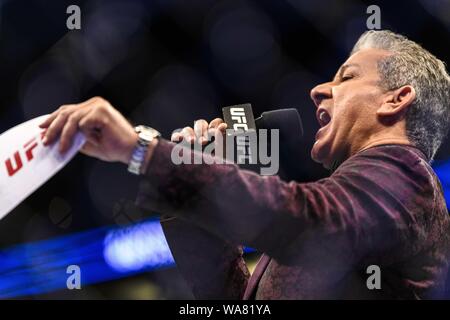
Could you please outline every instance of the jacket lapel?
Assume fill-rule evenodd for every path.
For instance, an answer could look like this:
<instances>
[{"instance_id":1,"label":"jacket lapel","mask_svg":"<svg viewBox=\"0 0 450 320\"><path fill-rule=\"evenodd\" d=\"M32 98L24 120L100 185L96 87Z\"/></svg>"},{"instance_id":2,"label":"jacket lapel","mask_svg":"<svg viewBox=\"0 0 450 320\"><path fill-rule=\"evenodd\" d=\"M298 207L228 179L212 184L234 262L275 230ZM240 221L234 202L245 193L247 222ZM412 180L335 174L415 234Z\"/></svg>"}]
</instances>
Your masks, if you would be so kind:
<instances>
[{"instance_id":1,"label":"jacket lapel","mask_svg":"<svg viewBox=\"0 0 450 320\"><path fill-rule=\"evenodd\" d=\"M247 300L254 299L257 287L261 278L271 259L270 257L265 254L263 254L258 262L254 271L251 277L250 278L243 297L243 300Z\"/></svg>"}]
</instances>

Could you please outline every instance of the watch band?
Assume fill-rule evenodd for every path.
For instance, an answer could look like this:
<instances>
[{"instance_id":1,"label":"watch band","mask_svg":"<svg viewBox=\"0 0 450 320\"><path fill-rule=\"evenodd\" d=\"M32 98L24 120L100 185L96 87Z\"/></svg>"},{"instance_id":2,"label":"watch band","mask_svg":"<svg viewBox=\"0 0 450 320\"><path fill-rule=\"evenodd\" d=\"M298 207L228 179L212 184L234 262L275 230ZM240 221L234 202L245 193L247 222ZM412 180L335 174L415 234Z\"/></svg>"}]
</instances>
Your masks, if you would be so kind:
<instances>
[{"instance_id":1,"label":"watch band","mask_svg":"<svg viewBox=\"0 0 450 320\"><path fill-rule=\"evenodd\" d=\"M161 134L156 130L150 127L140 125L134 128L137 134L138 132L138 141L133 151L128 167L129 172L136 175L140 175L141 168L144 162L146 154L148 147L152 140L161 136Z\"/></svg>"}]
</instances>

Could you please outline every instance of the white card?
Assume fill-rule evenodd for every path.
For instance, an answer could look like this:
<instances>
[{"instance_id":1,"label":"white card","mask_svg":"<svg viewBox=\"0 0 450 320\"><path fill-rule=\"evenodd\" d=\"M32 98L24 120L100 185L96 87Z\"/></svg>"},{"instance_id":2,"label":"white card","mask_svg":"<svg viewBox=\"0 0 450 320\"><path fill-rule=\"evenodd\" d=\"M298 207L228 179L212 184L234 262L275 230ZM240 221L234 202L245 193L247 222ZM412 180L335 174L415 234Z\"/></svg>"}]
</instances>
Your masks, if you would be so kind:
<instances>
[{"instance_id":1,"label":"white card","mask_svg":"<svg viewBox=\"0 0 450 320\"><path fill-rule=\"evenodd\" d=\"M77 153L85 143L85 138L81 133L77 133L72 146L63 156L58 152L59 140L52 145L45 147L42 142L42 134L44 130L39 128L39 124L43 122L49 115L45 115L40 117L30 120L12 128L0 135L0 220L10 212L36 190L66 165Z\"/></svg>"}]
</instances>

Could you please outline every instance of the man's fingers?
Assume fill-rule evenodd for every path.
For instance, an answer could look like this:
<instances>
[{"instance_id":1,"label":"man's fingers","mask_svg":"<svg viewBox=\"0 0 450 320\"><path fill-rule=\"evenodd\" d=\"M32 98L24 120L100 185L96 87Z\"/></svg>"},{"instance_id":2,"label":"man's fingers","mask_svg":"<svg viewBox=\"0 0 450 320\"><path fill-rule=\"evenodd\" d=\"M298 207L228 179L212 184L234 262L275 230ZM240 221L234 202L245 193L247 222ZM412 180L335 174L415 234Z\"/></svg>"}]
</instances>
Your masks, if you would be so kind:
<instances>
[{"instance_id":1,"label":"man's fingers","mask_svg":"<svg viewBox=\"0 0 450 320\"><path fill-rule=\"evenodd\" d=\"M41 128L48 128L57 117L62 113L68 113L70 114L73 110L81 108L87 106L98 99L98 97L94 97L90 99L79 104L75 104L63 105L61 106L47 117L47 119L38 126Z\"/></svg>"},{"instance_id":2,"label":"man's fingers","mask_svg":"<svg viewBox=\"0 0 450 320\"><path fill-rule=\"evenodd\" d=\"M208 137L215 137L215 132L219 125L223 123L223 120L220 118L215 118L209 123L208 130Z\"/></svg>"},{"instance_id":3,"label":"man's fingers","mask_svg":"<svg viewBox=\"0 0 450 320\"><path fill-rule=\"evenodd\" d=\"M186 127L182 129L181 134L184 140L191 144L193 144L195 141L195 133L193 128L189 127Z\"/></svg>"},{"instance_id":4,"label":"man's fingers","mask_svg":"<svg viewBox=\"0 0 450 320\"><path fill-rule=\"evenodd\" d=\"M208 123L206 120L202 119L201 119L194 122L194 130L196 138L199 143L203 145L207 143L208 141L207 131L208 129Z\"/></svg>"},{"instance_id":5,"label":"man's fingers","mask_svg":"<svg viewBox=\"0 0 450 320\"><path fill-rule=\"evenodd\" d=\"M209 137L213 137L215 135L215 131L222 125L221 129L226 128L226 125L221 118L216 118L209 123L205 120L201 119L194 122L194 128L186 127L179 131L173 132L171 138L171 142L179 142L184 139L186 141L192 144L196 141L203 145L207 144L209 140Z\"/></svg>"},{"instance_id":6,"label":"man's fingers","mask_svg":"<svg viewBox=\"0 0 450 320\"><path fill-rule=\"evenodd\" d=\"M69 115L68 113L64 112L60 112L56 117L51 123L46 132L45 136L43 140L44 145L48 145L53 143L59 135L63 128L66 122Z\"/></svg>"},{"instance_id":7,"label":"man's fingers","mask_svg":"<svg viewBox=\"0 0 450 320\"><path fill-rule=\"evenodd\" d=\"M183 138L182 134L180 133L182 132L174 132L171 137L171 141L174 142L180 142Z\"/></svg>"},{"instance_id":8,"label":"man's fingers","mask_svg":"<svg viewBox=\"0 0 450 320\"><path fill-rule=\"evenodd\" d=\"M83 116L84 116L88 113L88 109L82 109L75 112L69 116L61 134L59 146L59 152L64 153L69 149L72 144L74 135L75 135L79 127L79 123Z\"/></svg>"},{"instance_id":9,"label":"man's fingers","mask_svg":"<svg viewBox=\"0 0 450 320\"><path fill-rule=\"evenodd\" d=\"M226 133L227 125L226 123L220 123L217 128L217 130L223 134L225 134Z\"/></svg>"},{"instance_id":10,"label":"man's fingers","mask_svg":"<svg viewBox=\"0 0 450 320\"><path fill-rule=\"evenodd\" d=\"M49 115L46 120L39 125L40 128L49 128L50 126L53 122L61 113L65 113L69 111L69 109L73 107L75 105L63 105Z\"/></svg>"},{"instance_id":11,"label":"man's fingers","mask_svg":"<svg viewBox=\"0 0 450 320\"><path fill-rule=\"evenodd\" d=\"M55 120L58 115L58 110L49 115L49 117L45 118L47 119L38 126L41 128L48 128L53 121Z\"/></svg>"},{"instance_id":12,"label":"man's fingers","mask_svg":"<svg viewBox=\"0 0 450 320\"><path fill-rule=\"evenodd\" d=\"M208 129L208 135L211 137L216 137L216 133L224 135L226 133L227 125L226 123L222 122L217 125L217 127Z\"/></svg>"},{"instance_id":13,"label":"man's fingers","mask_svg":"<svg viewBox=\"0 0 450 320\"><path fill-rule=\"evenodd\" d=\"M221 123L225 123L222 121L224 120L220 118L216 118L210 122L208 128L209 129L213 128L217 128Z\"/></svg>"}]
</instances>

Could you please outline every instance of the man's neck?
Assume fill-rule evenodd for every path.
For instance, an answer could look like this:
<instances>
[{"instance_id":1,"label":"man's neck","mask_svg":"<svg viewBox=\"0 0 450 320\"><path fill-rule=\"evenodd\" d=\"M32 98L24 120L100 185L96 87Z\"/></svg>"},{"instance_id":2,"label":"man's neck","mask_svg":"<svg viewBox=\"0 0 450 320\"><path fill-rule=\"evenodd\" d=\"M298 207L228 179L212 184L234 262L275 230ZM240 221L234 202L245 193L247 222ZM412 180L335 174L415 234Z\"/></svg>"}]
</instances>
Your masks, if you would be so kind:
<instances>
[{"instance_id":1,"label":"man's neck","mask_svg":"<svg viewBox=\"0 0 450 320\"><path fill-rule=\"evenodd\" d=\"M358 150L354 153L357 153L376 146L383 145L393 144L402 145L412 145L412 143L405 137L381 137L376 139L372 139L365 144L358 148Z\"/></svg>"},{"instance_id":2,"label":"man's neck","mask_svg":"<svg viewBox=\"0 0 450 320\"><path fill-rule=\"evenodd\" d=\"M358 146L353 148L347 157L344 157L340 160L336 160L331 164L329 169L333 172L343 162L347 159L356 154L363 151L376 146L395 144L400 145L408 145L412 146L413 144L408 140L406 136L374 136L368 140L363 143L358 145Z\"/></svg>"}]
</instances>

